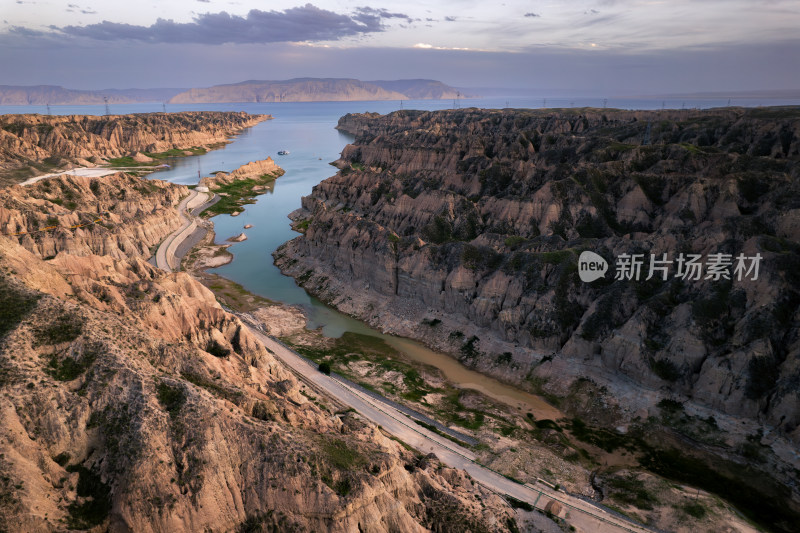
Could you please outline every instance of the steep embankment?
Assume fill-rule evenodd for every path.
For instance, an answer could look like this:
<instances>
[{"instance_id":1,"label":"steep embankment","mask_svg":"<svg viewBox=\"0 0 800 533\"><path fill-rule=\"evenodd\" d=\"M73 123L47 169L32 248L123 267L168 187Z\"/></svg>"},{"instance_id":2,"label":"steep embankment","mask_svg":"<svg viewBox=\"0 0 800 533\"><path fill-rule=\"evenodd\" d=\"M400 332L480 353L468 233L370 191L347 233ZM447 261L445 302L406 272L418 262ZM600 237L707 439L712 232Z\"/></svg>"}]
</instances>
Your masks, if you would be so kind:
<instances>
[{"instance_id":1,"label":"steep embankment","mask_svg":"<svg viewBox=\"0 0 800 533\"><path fill-rule=\"evenodd\" d=\"M254 80L233 84L191 89L176 95L171 99L169 103L251 102L294 102L387 100L456 98L459 94L457 90L438 81L428 80L364 81L353 79L325 78L300 78L280 81L268 81Z\"/></svg>"},{"instance_id":2,"label":"steep embankment","mask_svg":"<svg viewBox=\"0 0 800 533\"><path fill-rule=\"evenodd\" d=\"M800 191L797 184L800 155L800 118L796 109L630 112L606 110L532 111L483 111L473 110L352 115L341 118L339 128L355 134L355 142L343 150L339 173L317 186L294 217L304 234L278 250L277 265L327 301L388 331L417 338L459 357L464 363L527 388L559 396L568 411L582 414L595 424L639 431L651 437L666 428L684 444L741 464L749 463L782 481L776 491L797 502L795 447L800 440L800 347L797 334L798 272L800 265ZM665 281L659 270L647 281L650 255L676 261L680 254L700 254L703 264L715 253L730 254L729 279L680 279L674 262ZM611 264L606 279L584 284L577 275L577 257L584 249L599 253ZM614 279L615 261L625 254L644 254L640 280ZM751 273L737 280L735 257L762 257L757 281Z\"/></svg>"},{"instance_id":3,"label":"steep embankment","mask_svg":"<svg viewBox=\"0 0 800 533\"><path fill-rule=\"evenodd\" d=\"M252 115L242 112L182 112L100 116L83 116L7 115L0 116L0 178L9 183L22 181L30 176L73 165L90 166L105 163L109 159L137 155L136 159L131 159L129 164L136 165L141 161L151 161L142 153L161 153L175 151L175 155L181 155L183 150L194 149L193 153L202 152L208 147L226 142L232 135L271 117L267 115Z\"/></svg>"},{"instance_id":4,"label":"steep embankment","mask_svg":"<svg viewBox=\"0 0 800 533\"><path fill-rule=\"evenodd\" d=\"M166 273L145 263L150 242L156 242L178 223L177 213L168 211L186 191L185 187L118 175L98 179L65 177L9 189L3 200L0 245L0 385L5 392L0 401L0 529L7 531L45 531L94 528L116 531L278 530L283 531L466 531L506 531L509 515L495 496L484 492L462 474L410 452L358 418L307 392L238 321L219 306L211 292L185 273ZM70 226L105 209L104 222L75 229ZM74 204L67 213L54 198L69 198ZM44 224L59 228L39 232Z\"/></svg>"}]
</instances>

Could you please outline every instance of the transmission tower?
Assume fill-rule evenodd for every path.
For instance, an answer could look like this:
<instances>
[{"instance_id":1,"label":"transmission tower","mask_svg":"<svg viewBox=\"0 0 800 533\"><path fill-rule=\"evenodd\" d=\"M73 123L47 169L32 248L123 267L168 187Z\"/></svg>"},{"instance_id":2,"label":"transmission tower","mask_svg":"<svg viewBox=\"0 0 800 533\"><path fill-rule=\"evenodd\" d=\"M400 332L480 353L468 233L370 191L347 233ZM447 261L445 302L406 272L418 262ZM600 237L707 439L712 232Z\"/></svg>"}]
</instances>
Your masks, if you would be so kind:
<instances>
[{"instance_id":1,"label":"transmission tower","mask_svg":"<svg viewBox=\"0 0 800 533\"><path fill-rule=\"evenodd\" d=\"M51 115L51 111L49 103L47 103L46 106L47 111L47 115Z\"/></svg>"},{"instance_id":2,"label":"transmission tower","mask_svg":"<svg viewBox=\"0 0 800 533\"><path fill-rule=\"evenodd\" d=\"M603 108L605 109L607 105L607 100L608 102L607 98L604 98L603 103Z\"/></svg>"},{"instance_id":3,"label":"transmission tower","mask_svg":"<svg viewBox=\"0 0 800 533\"><path fill-rule=\"evenodd\" d=\"M162 103L162 108L164 113L166 113L166 107L165 103Z\"/></svg>"},{"instance_id":4,"label":"transmission tower","mask_svg":"<svg viewBox=\"0 0 800 533\"><path fill-rule=\"evenodd\" d=\"M543 100L543 106L541 107L546 108L547 106L547 100L545 97Z\"/></svg>"},{"instance_id":5,"label":"transmission tower","mask_svg":"<svg viewBox=\"0 0 800 533\"><path fill-rule=\"evenodd\" d=\"M108 97L104 97L105 109L105 115L110 115L110 112L108 102Z\"/></svg>"}]
</instances>

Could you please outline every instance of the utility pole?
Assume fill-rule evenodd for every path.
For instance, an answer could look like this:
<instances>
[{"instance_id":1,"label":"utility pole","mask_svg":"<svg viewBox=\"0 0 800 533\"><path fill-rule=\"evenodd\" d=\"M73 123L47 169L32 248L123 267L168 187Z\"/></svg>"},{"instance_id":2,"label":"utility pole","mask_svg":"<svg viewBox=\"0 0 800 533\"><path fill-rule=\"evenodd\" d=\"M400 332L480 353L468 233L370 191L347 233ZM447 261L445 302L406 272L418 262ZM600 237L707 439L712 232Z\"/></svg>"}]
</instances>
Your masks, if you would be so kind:
<instances>
[{"instance_id":1,"label":"utility pole","mask_svg":"<svg viewBox=\"0 0 800 533\"><path fill-rule=\"evenodd\" d=\"M543 106L541 107L546 108L547 106L547 100L545 97L543 100Z\"/></svg>"},{"instance_id":2,"label":"utility pole","mask_svg":"<svg viewBox=\"0 0 800 533\"><path fill-rule=\"evenodd\" d=\"M166 113L166 107L165 103L162 102L162 108L164 113Z\"/></svg>"},{"instance_id":3,"label":"utility pole","mask_svg":"<svg viewBox=\"0 0 800 533\"><path fill-rule=\"evenodd\" d=\"M105 115L110 115L110 112L108 102L108 97L105 97L104 95L103 100L104 98L105 108Z\"/></svg>"}]
</instances>

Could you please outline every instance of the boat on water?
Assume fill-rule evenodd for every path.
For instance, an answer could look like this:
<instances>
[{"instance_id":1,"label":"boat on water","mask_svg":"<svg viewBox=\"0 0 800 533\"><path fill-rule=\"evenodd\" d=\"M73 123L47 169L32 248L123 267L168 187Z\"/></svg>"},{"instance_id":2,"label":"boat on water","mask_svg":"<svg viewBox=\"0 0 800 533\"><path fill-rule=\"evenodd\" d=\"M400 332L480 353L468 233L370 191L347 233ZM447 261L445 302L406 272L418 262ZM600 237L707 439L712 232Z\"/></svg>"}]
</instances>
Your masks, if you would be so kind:
<instances>
[{"instance_id":1,"label":"boat on water","mask_svg":"<svg viewBox=\"0 0 800 533\"><path fill-rule=\"evenodd\" d=\"M281 150L276 153L279 155L288 155L290 152L287 150Z\"/></svg>"}]
</instances>

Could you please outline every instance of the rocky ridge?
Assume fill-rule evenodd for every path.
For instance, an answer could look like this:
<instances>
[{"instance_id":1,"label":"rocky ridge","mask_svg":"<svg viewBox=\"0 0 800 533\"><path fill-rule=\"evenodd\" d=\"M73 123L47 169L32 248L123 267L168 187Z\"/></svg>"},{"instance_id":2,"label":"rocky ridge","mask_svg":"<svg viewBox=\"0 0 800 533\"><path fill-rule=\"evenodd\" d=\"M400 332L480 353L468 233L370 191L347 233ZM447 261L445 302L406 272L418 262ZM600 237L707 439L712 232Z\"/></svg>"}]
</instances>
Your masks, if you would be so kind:
<instances>
[{"instance_id":1,"label":"rocky ridge","mask_svg":"<svg viewBox=\"0 0 800 533\"><path fill-rule=\"evenodd\" d=\"M210 291L186 273L166 273L147 264L148 247L177 224L178 215L164 210L186 193L185 187L120 175L99 179L64 177L47 180L25 188L13 187L3 200L0 245L0 292L6 305L0 315L0 421L0 527L9 531L47 531L90 528L117 531L260 530L303 531L506 531L510 515L499 499L477 487L460 472L441 467L435 459L415 455L328 400L314 397L257 342L235 316L223 311ZM61 207L52 201L56 190L75 203L74 214L59 213L57 224L42 218ZM107 209L103 223L71 229L84 211L94 213ZM29 232L22 236L8 236L8 230ZM59 228L40 232L43 223Z\"/></svg>"},{"instance_id":2,"label":"rocky ridge","mask_svg":"<svg viewBox=\"0 0 800 533\"><path fill-rule=\"evenodd\" d=\"M217 172L212 176L201 178L199 185L208 187L213 189L222 185L226 185L238 180L253 179L257 179L267 175L282 175L283 171L274 161L270 156L263 160L253 161L239 167L230 173L222 172Z\"/></svg>"},{"instance_id":3,"label":"rocky ridge","mask_svg":"<svg viewBox=\"0 0 800 533\"><path fill-rule=\"evenodd\" d=\"M182 112L100 116L86 116L6 115L0 116L0 172L19 181L26 177L73 165L94 166L104 163L110 158L119 158L144 152L161 153L173 150L199 149L226 142L233 135L271 117L267 115L252 115L242 112Z\"/></svg>"},{"instance_id":4,"label":"rocky ridge","mask_svg":"<svg viewBox=\"0 0 800 533\"><path fill-rule=\"evenodd\" d=\"M460 358L464 363L528 389L566 397L588 382L598 396L578 409L599 424L620 427L663 414L664 401L676 402L688 415L715 421L692 447L742 462L757 442L759 459L752 464L780 480L790 501L799 502L797 480L798 457L791 452L800 440L800 411L797 320L800 249L800 196L797 183L800 154L800 116L795 108L649 112L587 109L554 111L503 110L401 111L386 115L346 115L338 126L356 137L343 151L338 174L318 185L292 218L305 233L277 251L276 263L310 290L339 308L385 330L419 339ZM676 256L680 253L762 255L759 279L686 281L679 279L635 281L613 279L615 257L634 253ZM586 249L602 254L612 267L606 279L588 285L577 278L577 256ZM664 423L684 437L689 430L677 419Z\"/></svg>"}]
</instances>

